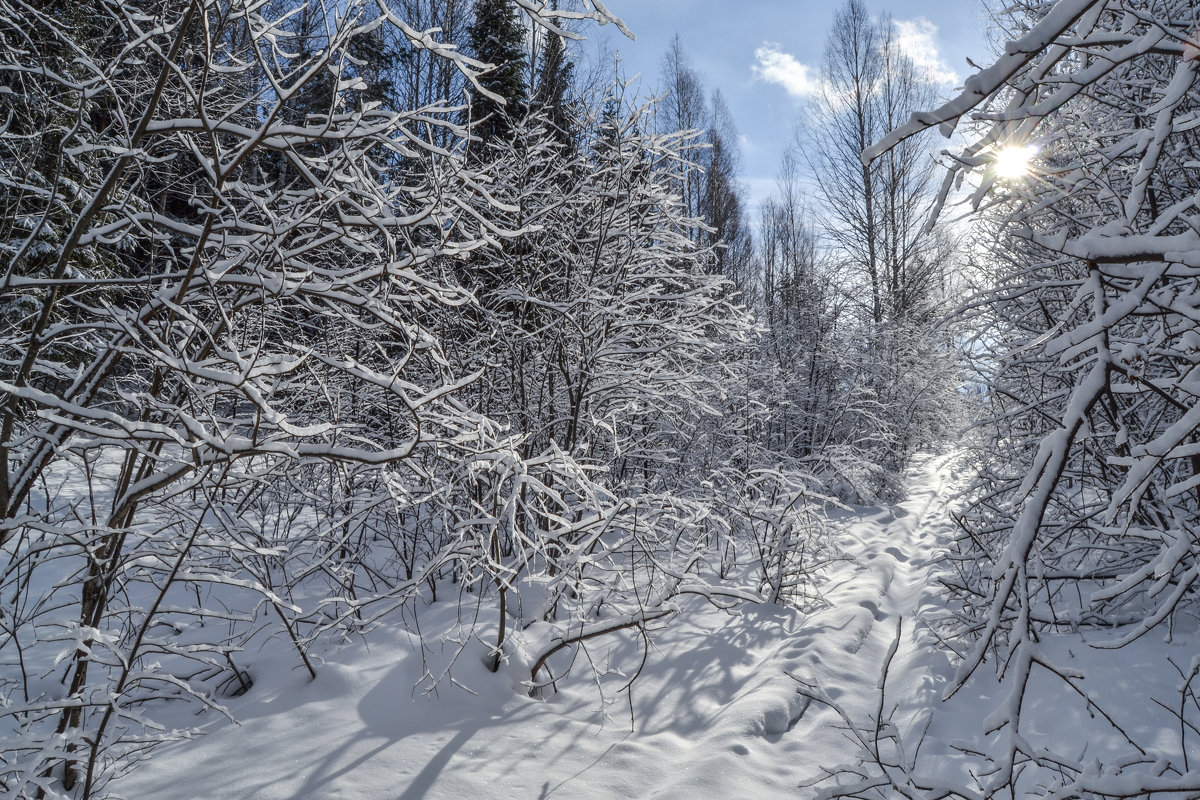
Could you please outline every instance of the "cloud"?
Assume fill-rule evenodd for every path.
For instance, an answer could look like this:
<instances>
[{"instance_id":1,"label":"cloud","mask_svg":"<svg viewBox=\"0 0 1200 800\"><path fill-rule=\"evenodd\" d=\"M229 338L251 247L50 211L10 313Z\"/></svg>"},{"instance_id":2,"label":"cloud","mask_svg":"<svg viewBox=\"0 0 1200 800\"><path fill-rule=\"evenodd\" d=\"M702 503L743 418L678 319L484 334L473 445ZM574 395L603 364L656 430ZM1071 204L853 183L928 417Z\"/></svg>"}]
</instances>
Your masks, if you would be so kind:
<instances>
[{"instance_id":1,"label":"cloud","mask_svg":"<svg viewBox=\"0 0 1200 800\"><path fill-rule=\"evenodd\" d=\"M957 85L961 79L946 63L939 53L936 41L937 26L924 17L911 20L895 20L896 42L901 52L911 60L919 70L925 71L932 81L939 84Z\"/></svg>"},{"instance_id":2,"label":"cloud","mask_svg":"<svg viewBox=\"0 0 1200 800\"><path fill-rule=\"evenodd\" d=\"M755 50L755 62L753 69L755 76L769 83L779 84L790 94L797 97L812 96L820 91L820 80L813 76L814 71L811 67L800 62L792 55L781 50L780 45L767 42Z\"/></svg>"}]
</instances>

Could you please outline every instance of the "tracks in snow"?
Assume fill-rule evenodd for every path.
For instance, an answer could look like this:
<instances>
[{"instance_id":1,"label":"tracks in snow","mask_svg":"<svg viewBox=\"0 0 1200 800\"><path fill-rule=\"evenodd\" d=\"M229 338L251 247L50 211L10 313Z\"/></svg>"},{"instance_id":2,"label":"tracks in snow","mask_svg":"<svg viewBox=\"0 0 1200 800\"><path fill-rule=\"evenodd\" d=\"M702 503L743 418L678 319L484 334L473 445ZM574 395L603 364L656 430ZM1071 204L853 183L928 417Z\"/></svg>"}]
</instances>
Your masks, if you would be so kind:
<instances>
[{"instance_id":1,"label":"tracks in snow","mask_svg":"<svg viewBox=\"0 0 1200 800\"><path fill-rule=\"evenodd\" d=\"M823 692L860 725L879 716L881 678L892 645L897 644L887 674L884 715L908 730L928 717L949 674L949 665L921 621L938 601L931 584L931 566L943 541L953 533L949 511L957 486L956 455L921 458L910 468L907 499L893 508L846 520L844 547L849 560L838 567L824 594L828 606L810 616L801 630L779 653L786 671ZM840 716L826 705L813 703L793 732L808 743L812 761L808 766L813 779L841 765L853 762L857 755Z\"/></svg>"},{"instance_id":2,"label":"tracks in snow","mask_svg":"<svg viewBox=\"0 0 1200 800\"><path fill-rule=\"evenodd\" d=\"M930 588L930 566L942 541L951 533L950 507L956 487L955 456L921 457L908 473L908 499L889 509L870 509L840 519L846 560L835 565L823 593L827 606L796 621L791 630L743 653L737 689L711 715L704 732L691 743L689 780L673 780L646 796L665 799L749 794L728 781L729 774L754 772L775 791L763 791L755 796L801 798L817 794L811 783L836 767L854 762L858 754L838 713L798 692L795 678L817 687L859 725L879 715L879 679L899 629L901 635L888 670L885 715L907 729L927 718L949 673L948 665L919 620L937 600ZM761 627L747 610L746 628Z\"/></svg>"}]
</instances>

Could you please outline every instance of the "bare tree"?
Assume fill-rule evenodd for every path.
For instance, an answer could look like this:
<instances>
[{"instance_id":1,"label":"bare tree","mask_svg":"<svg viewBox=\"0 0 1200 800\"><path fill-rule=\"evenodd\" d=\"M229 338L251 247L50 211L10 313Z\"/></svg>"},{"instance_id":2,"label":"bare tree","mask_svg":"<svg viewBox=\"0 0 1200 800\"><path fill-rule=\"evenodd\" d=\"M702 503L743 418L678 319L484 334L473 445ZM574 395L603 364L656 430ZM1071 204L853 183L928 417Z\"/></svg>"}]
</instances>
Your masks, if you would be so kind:
<instances>
[{"instance_id":1,"label":"bare tree","mask_svg":"<svg viewBox=\"0 0 1200 800\"><path fill-rule=\"evenodd\" d=\"M394 28L388 28L388 35L400 52L401 65L397 71L398 77L396 108L420 108L461 96L466 82L460 70L450 61L422 46L414 45ZM421 31L440 29L439 38L443 41L465 45L467 38L466 29L470 19L470 0L388 0L388 6L396 16L407 21L414 29Z\"/></svg>"},{"instance_id":2,"label":"bare tree","mask_svg":"<svg viewBox=\"0 0 1200 800\"><path fill-rule=\"evenodd\" d=\"M866 313L876 329L927 310L940 261L932 251L938 249L924 223L931 201L929 186L934 166L923 137L912 138L868 164L862 164L861 154L915 109L932 102L932 87L898 47L891 18L871 18L862 0L849 0L837 13L826 45L821 92L808 127L798 138L816 183L823 234L836 246L840 258L865 279L870 299Z\"/></svg>"},{"instance_id":3,"label":"bare tree","mask_svg":"<svg viewBox=\"0 0 1200 800\"><path fill-rule=\"evenodd\" d=\"M930 184L934 164L924 138L917 137L865 164L860 155L915 107L931 100L933 88L908 57L900 52L892 19L872 17L861 0L848 0L837 13L826 45L821 92L811 110L807 127L798 129L796 143L811 176L815 201L811 204L823 250L843 280L842 288L857 310L858 330L843 337L859 366L855 384L863 387L879 408L869 424L866 416L856 418L867 426L855 438L870 445L879 468L876 492L892 493L912 451L936 441L947 429L945 412L955 389L947 338L934 328L945 285L942 278L953 255L947 239L925 221L934 199Z\"/></svg>"}]
</instances>

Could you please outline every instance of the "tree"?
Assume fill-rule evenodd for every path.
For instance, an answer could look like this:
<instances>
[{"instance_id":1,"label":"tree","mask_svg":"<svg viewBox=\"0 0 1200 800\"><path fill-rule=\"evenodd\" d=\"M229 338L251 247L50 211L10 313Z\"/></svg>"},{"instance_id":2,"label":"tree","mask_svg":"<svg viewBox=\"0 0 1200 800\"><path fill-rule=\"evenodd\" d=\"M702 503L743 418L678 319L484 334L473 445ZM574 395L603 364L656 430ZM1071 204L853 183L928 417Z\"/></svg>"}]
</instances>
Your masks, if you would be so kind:
<instances>
[{"instance_id":1,"label":"tree","mask_svg":"<svg viewBox=\"0 0 1200 800\"><path fill-rule=\"evenodd\" d=\"M844 340L854 349L860 372L856 384L865 387L878 406L874 424L861 431L862 441L873 441L874 460L880 465L878 492L894 493L912 451L935 441L947 431L955 385L951 353L944 334L936 329L945 284L943 277L954 252L938 228L925 222L933 202L930 181L934 165L923 137L913 137L867 164L860 159L863 152L915 107L930 100L933 88L898 47L891 18L871 18L862 0L848 0L837 12L826 44L821 88L808 129L797 133L797 144L811 173L818 201L813 205L823 245L848 281L847 289L859 308L858 330Z\"/></svg>"},{"instance_id":2,"label":"tree","mask_svg":"<svg viewBox=\"0 0 1200 800\"><path fill-rule=\"evenodd\" d=\"M871 18L861 0L848 0L835 14L833 27L827 39L822 72L823 87L819 102L820 119L815 129L813 147L806 148L827 216L825 229L857 269L865 273L870 294L869 318L876 327L883 326L886 305L881 264L879 194L880 170L859 163L859 155L885 131L879 107L879 87L884 69L882 39L886 32L881 24Z\"/></svg>"},{"instance_id":3,"label":"tree","mask_svg":"<svg viewBox=\"0 0 1200 800\"><path fill-rule=\"evenodd\" d=\"M872 497L888 481L881 453L893 444L888 414L872 382L869 353L865 353L848 281L837 261L826 256L805 200L799 155L792 150L782 160L776 193L761 205L755 264L761 286L755 307L767 327L757 370L770 390L769 412L761 440L768 451L798 461L822 484L846 499Z\"/></svg>"},{"instance_id":4,"label":"tree","mask_svg":"<svg viewBox=\"0 0 1200 800\"><path fill-rule=\"evenodd\" d=\"M452 60L441 57L419 43L414 44L396 27L386 27L383 37L397 53L398 63L395 76L398 108L413 109L441 104L460 95L468 82ZM470 20L471 0L387 0L386 4L395 16L406 21L415 31L439 29L442 41L468 44L467 26Z\"/></svg>"},{"instance_id":5,"label":"tree","mask_svg":"<svg viewBox=\"0 0 1200 800\"><path fill-rule=\"evenodd\" d=\"M659 122L665 131L702 131L708 128L709 116L702 79L692 67L683 47L681 38L676 33L664 57L662 70L666 96ZM682 177L679 192L683 199L686 214L696 221L690 228L690 236L697 244L704 239L705 233L701 227L703 188L703 154L696 153L697 164L702 169L690 172Z\"/></svg>"},{"instance_id":6,"label":"tree","mask_svg":"<svg viewBox=\"0 0 1200 800\"><path fill-rule=\"evenodd\" d=\"M0 100L5 118L33 121L0 140L0 203L5 208L4 265L0 278L0 576L5 679L6 750L0 754L0 782L17 797L100 797L107 778L165 738L146 711L157 698L187 699L215 708L222 687L248 685L233 657L268 618L311 673L307 649L322 632L353 630L420 589L425 572L446 569L447 550L426 553L411 580L364 581L369 526L401 541L389 503L426 481L425 463L461 472L476 462L493 465L490 485L509 486L511 444L497 427L453 397L469 379L448 362L434 330L435 312L470 302L463 288L437 278L434 266L509 233L491 222L488 202L462 218L482 189L459 155L466 134L445 98L412 110L370 101L361 55L384 25L475 83L483 65L410 25L383 2L350 0L318 25L292 27L290 10L242 0L35 8L0 0ZM527 2L528 11L549 26L559 13ZM42 693L37 681L54 671L62 690ZM535 467L571 474L571 467L551 458ZM423 508L450 516L462 507L436 504ZM612 19L601 12L573 12L575 18ZM190 625L219 618L229 626ZM320 48L305 40L320 28Z\"/></svg>"},{"instance_id":7,"label":"tree","mask_svg":"<svg viewBox=\"0 0 1200 800\"><path fill-rule=\"evenodd\" d=\"M749 266L753 246L750 226L745 217L744 189L740 182L741 153L736 126L722 95L717 91L712 92L711 103L705 100L704 80L692 67L679 38L676 34L664 58L662 67L666 100L657 116L665 131L703 131L704 145L691 153L697 168L681 178L680 192L687 212L694 220L689 233L694 242L714 246L716 255L711 268L728 278L743 292L751 292L753 282Z\"/></svg>"},{"instance_id":8,"label":"tree","mask_svg":"<svg viewBox=\"0 0 1200 800\"><path fill-rule=\"evenodd\" d=\"M570 96L574 75L574 66L569 57L564 37L548 31L544 36L544 41L535 70L535 81L531 106L534 110L543 114L555 139L568 148L574 144L575 125L573 104ZM551 6L557 9L557 0Z\"/></svg>"},{"instance_id":9,"label":"tree","mask_svg":"<svg viewBox=\"0 0 1200 800\"><path fill-rule=\"evenodd\" d=\"M474 133L484 146L494 142L507 140L511 135L514 121L525 114L528 102L528 83L526 74L525 33L510 0L475 0L474 17L467 31L472 55L479 61L490 66L489 70L479 78L472 96L471 115Z\"/></svg>"},{"instance_id":10,"label":"tree","mask_svg":"<svg viewBox=\"0 0 1200 800\"><path fill-rule=\"evenodd\" d=\"M908 58L899 51L891 18L872 19L861 0L849 0L835 13L834 25L826 44L821 91L807 141L800 141L819 191L823 233L836 247L849 266L864 278L871 300L865 311L875 328L925 313L937 287L938 258L928 252L940 249L923 222L931 202L929 187L933 166L923 137L912 137L864 166L860 154L904 119L911 110L931 102L932 88Z\"/></svg>"},{"instance_id":11,"label":"tree","mask_svg":"<svg viewBox=\"0 0 1200 800\"><path fill-rule=\"evenodd\" d=\"M1199 414L1193 389L1197 335L1194 301L1200 243L1191 208L1199 183L1185 164L1198 152L1190 123L1200 104L1194 34L1200 18L1195 4L1062 0L1049 4L1012 6L1013 37L995 63L969 80L968 90L939 108L919 113L868 151L868 160L936 125L946 133L974 117L974 141L955 157L943 188L944 199L955 181L974 173L973 205L989 209L991 238L982 262L992 283L969 306L980 324L977 345L988 413L981 474L948 565L955 573L947 581L959 618L957 647L963 655L949 693L960 692L971 678L987 680L986 660L995 665L1003 701L969 749L987 761L976 787L962 787L954 796L1021 794L1088 798L1181 795L1200 791L1200 777L1189 757L1195 747L1194 664L1160 685L1146 685L1153 702L1171 710L1180 735L1142 737L1128 723L1145 709L1098 703L1087 687L1096 659L1154 633L1170 637L1175 625L1194 618L1198 569L1195 531L1200 520L1195 435ZM1080 758L1082 742L1038 740L1029 687L1043 678L1082 700L1121 745ZM1077 630L1087 631L1094 658L1063 663L1048 643Z\"/></svg>"},{"instance_id":12,"label":"tree","mask_svg":"<svg viewBox=\"0 0 1200 800\"><path fill-rule=\"evenodd\" d=\"M690 221L672 190L690 168L689 153L700 147L695 133L657 131L654 105L632 105L618 85L602 98L581 105L581 148L560 145L542 117L523 119L493 165L497 198L508 208L505 226L523 231L518 238L477 254L473 260L482 318L462 349L463 356L492 366L477 388L485 392L476 405L527 434L535 452L552 444L618 474L648 474L682 459L667 454L688 437L669 428L693 424L706 404L704 397L719 392L699 367L732 341L749 336L744 313L723 296L727 284L711 271L713 247L693 243L686 233Z\"/></svg>"},{"instance_id":13,"label":"tree","mask_svg":"<svg viewBox=\"0 0 1200 800\"><path fill-rule=\"evenodd\" d=\"M480 524L471 576L479 585L479 604L496 599L500 622L490 664L495 669L532 650L529 679L537 691L554 683L584 640L634 630L648 642L648 626L666 624L677 612L676 600L686 594L702 594L722 603L749 596L722 583L737 548L729 538L735 519L765 560L763 585L777 598L802 598L808 586L804 559L787 551L803 486L794 473L779 477L786 491L761 474L752 493L728 468L730 452L745 454L733 438L723 409L741 402L736 364L753 332L748 315L729 300L728 284L710 269L711 248L692 243L677 187L698 143L696 133L663 132L654 122L655 103L633 104L619 84L602 96L579 104L577 147L562 146L537 114L517 122L510 143L495 145L489 171L506 214L497 220L522 234L472 255L472 270L478 277L478 315L449 320L461 327L443 338L460 344L449 354L482 374L461 396L513 430L521 464L534 465L547 458L580 465L595 499L580 503L581 489L560 474L538 485L524 475L500 490L476 478L449 494L473 498L480 511L455 521L456 530L481 517L506 519L491 541ZM502 495L506 517L483 497ZM553 511L539 520L530 513L541 505ZM565 500L544 502L558 492ZM815 517L819 502L805 511Z\"/></svg>"},{"instance_id":14,"label":"tree","mask_svg":"<svg viewBox=\"0 0 1200 800\"><path fill-rule=\"evenodd\" d=\"M736 126L720 92L714 90L710 105L710 119L706 133L708 149L703 155L706 166L704 173L699 213L712 229L707 234L707 242L715 248L714 270L728 279L745 295L753 292L753 278L750 264L753 252L753 242L749 222L745 217L744 191L740 183L741 158Z\"/></svg>"}]
</instances>

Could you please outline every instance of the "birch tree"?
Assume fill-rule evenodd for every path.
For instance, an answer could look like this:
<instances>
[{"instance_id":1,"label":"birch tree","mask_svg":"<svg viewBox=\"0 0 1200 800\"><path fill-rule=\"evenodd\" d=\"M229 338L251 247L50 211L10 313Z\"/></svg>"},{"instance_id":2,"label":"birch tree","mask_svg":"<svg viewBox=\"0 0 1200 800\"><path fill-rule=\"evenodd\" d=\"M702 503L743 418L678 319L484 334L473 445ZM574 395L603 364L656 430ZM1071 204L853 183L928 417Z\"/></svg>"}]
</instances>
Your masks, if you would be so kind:
<instances>
[{"instance_id":1,"label":"birch tree","mask_svg":"<svg viewBox=\"0 0 1200 800\"><path fill-rule=\"evenodd\" d=\"M857 311L858 331L845 337L862 369L857 380L877 402L878 411L868 433L879 469L875 493L894 494L911 453L944 435L955 388L951 354L944 335L934 328L944 296L944 277L955 255L938 228L925 224L933 199L931 180L934 166L924 134L916 134L865 164L860 155L914 109L932 101L933 88L897 44L895 24L889 17L874 18L860 0L849 0L839 9L826 42L821 89L803 128L797 128L797 147L814 182L811 212L818 222L821 245L832 260Z\"/></svg>"}]
</instances>

